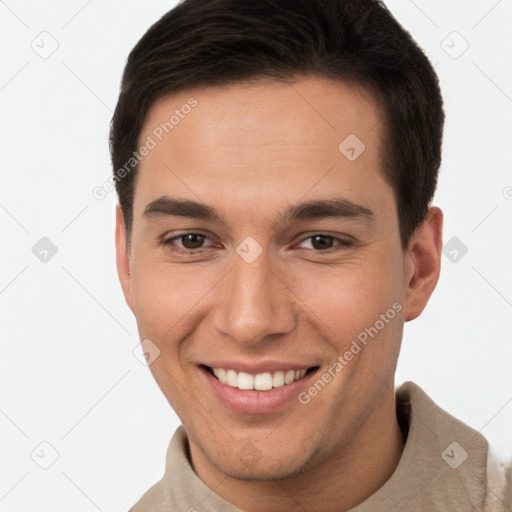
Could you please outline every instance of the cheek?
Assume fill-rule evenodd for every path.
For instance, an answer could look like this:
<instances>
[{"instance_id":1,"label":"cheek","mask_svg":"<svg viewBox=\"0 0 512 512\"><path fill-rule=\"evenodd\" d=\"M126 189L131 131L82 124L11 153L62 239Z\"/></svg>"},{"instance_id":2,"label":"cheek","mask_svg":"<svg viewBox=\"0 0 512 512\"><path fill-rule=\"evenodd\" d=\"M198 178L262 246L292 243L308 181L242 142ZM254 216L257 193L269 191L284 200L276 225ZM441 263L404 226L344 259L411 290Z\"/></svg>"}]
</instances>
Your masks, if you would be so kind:
<instances>
[{"instance_id":1,"label":"cheek","mask_svg":"<svg viewBox=\"0 0 512 512\"><path fill-rule=\"evenodd\" d=\"M393 306L395 302L401 303L402 297L400 281L397 277L395 268L380 264L377 260L375 264L367 263L329 269L323 269L315 274L310 274L301 286L301 298L309 310L330 329L332 335L345 340L358 334L362 330L372 325Z\"/></svg>"},{"instance_id":2,"label":"cheek","mask_svg":"<svg viewBox=\"0 0 512 512\"><path fill-rule=\"evenodd\" d=\"M190 322L189 318L202 295L200 287L195 285L190 275L170 268L168 264L143 259L139 257L132 273L132 291L134 299L134 308L140 340L148 339L158 347L159 354L149 367L156 382L174 410L182 417L188 414L187 395L180 384L185 379L182 354L183 342L189 336Z\"/></svg>"},{"instance_id":3,"label":"cheek","mask_svg":"<svg viewBox=\"0 0 512 512\"><path fill-rule=\"evenodd\" d=\"M135 315L139 325L139 329L160 339L165 339L169 337L169 330L180 324L185 322L196 306L212 287L206 275L193 269L193 264L188 267L173 268L166 262L151 260L146 262L140 257L138 263L134 266L132 274L132 293Z\"/></svg>"}]
</instances>

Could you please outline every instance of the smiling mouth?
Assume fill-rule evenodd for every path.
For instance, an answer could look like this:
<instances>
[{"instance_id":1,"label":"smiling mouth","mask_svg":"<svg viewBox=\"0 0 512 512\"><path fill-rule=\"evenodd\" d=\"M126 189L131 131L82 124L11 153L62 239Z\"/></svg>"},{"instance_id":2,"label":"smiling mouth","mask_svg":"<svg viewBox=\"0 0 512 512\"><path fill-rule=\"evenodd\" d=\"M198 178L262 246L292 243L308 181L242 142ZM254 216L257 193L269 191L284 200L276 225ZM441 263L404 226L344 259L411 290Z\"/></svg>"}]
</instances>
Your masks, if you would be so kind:
<instances>
[{"instance_id":1,"label":"smiling mouth","mask_svg":"<svg viewBox=\"0 0 512 512\"><path fill-rule=\"evenodd\" d=\"M225 385L242 390L266 391L293 383L318 370L320 366L291 370L287 370L268 372L253 374L242 372L238 372L232 369L220 368L216 368L204 365L199 365Z\"/></svg>"}]
</instances>

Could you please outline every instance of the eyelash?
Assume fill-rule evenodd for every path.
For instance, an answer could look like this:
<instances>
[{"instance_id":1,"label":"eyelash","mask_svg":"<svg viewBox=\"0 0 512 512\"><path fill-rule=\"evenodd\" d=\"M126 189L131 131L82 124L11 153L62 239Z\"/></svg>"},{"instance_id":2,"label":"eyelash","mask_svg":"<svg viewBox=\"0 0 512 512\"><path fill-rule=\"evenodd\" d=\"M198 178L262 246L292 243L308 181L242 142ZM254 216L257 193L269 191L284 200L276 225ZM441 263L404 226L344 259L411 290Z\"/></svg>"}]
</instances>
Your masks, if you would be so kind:
<instances>
[{"instance_id":1,"label":"eyelash","mask_svg":"<svg viewBox=\"0 0 512 512\"><path fill-rule=\"evenodd\" d=\"M174 237L162 240L161 244L172 252L180 255L191 256L204 252L207 248L178 250L173 244L174 240L180 239L188 235L197 235L204 236L206 240L210 238L202 233L190 232L188 233L183 233ZM351 241L333 236L325 233L316 233L301 240L299 243L302 243L307 240L319 236L321 236L335 240L340 243L338 245L324 250L310 249L319 254L331 254L331 253L353 245Z\"/></svg>"}]
</instances>

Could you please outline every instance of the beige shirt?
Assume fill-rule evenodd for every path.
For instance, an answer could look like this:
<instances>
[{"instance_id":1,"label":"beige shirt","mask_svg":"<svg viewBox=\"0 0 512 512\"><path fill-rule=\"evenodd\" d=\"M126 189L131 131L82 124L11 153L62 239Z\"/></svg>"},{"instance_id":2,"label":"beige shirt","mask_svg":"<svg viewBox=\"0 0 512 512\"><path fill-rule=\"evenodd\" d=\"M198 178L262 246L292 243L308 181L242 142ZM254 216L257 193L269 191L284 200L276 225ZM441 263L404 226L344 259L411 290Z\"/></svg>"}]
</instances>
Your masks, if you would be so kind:
<instances>
[{"instance_id":1,"label":"beige shirt","mask_svg":"<svg viewBox=\"0 0 512 512\"><path fill-rule=\"evenodd\" d=\"M505 464L492 454L486 439L476 431L455 418L436 405L418 385L407 381L396 391L397 403L397 415L403 431L407 434L405 447L396 470L385 484L362 503L350 510L354 512L417 512L421 511L452 512L475 511L510 512L512 508L512 460ZM180 425L172 438L167 451L165 474L161 480L148 490L129 512L241 512L241 510L220 497L195 474L188 457L188 444L186 430Z\"/></svg>"}]
</instances>

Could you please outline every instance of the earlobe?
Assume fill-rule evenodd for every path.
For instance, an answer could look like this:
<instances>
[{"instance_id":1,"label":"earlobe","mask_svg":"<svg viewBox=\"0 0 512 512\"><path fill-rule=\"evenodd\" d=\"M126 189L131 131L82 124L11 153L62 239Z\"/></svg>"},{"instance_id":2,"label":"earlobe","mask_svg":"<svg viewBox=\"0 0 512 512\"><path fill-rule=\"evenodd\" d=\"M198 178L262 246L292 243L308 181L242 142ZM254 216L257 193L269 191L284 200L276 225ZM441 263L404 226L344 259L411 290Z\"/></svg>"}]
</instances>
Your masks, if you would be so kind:
<instances>
[{"instance_id":1,"label":"earlobe","mask_svg":"<svg viewBox=\"0 0 512 512\"><path fill-rule=\"evenodd\" d=\"M116 263L118 275L125 299L129 307L133 311L131 296L131 283L130 260L126 240L127 242L127 236L126 227L122 210L119 204L116 207L116 228L115 233L116 255Z\"/></svg>"},{"instance_id":2,"label":"earlobe","mask_svg":"<svg viewBox=\"0 0 512 512\"><path fill-rule=\"evenodd\" d=\"M442 249L443 212L437 207L430 207L424 220L411 237L405 260L405 277L406 293L404 319L409 322L420 315L426 306L439 280Z\"/></svg>"}]
</instances>

